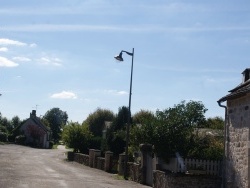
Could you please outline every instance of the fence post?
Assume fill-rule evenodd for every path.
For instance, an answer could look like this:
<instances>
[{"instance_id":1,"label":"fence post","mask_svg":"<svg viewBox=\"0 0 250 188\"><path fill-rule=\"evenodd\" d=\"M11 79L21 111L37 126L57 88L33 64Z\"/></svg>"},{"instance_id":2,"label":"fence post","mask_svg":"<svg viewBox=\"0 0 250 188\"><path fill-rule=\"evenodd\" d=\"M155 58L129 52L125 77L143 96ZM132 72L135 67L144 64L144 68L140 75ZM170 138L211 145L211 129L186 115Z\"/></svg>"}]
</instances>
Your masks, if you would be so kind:
<instances>
[{"instance_id":1,"label":"fence post","mask_svg":"<svg viewBox=\"0 0 250 188\"><path fill-rule=\"evenodd\" d=\"M97 158L101 156L101 151L99 150L94 150L93 164L93 168L97 168Z\"/></svg>"},{"instance_id":2,"label":"fence post","mask_svg":"<svg viewBox=\"0 0 250 188\"><path fill-rule=\"evenodd\" d=\"M104 170L107 172L111 172L112 168L111 170L113 157L113 152L107 151L105 153L105 163Z\"/></svg>"},{"instance_id":3,"label":"fence post","mask_svg":"<svg viewBox=\"0 0 250 188\"><path fill-rule=\"evenodd\" d=\"M93 167L94 155L94 149L89 149L89 166L92 167Z\"/></svg>"},{"instance_id":4,"label":"fence post","mask_svg":"<svg viewBox=\"0 0 250 188\"><path fill-rule=\"evenodd\" d=\"M140 148L142 155L141 163L142 177L142 184L151 185L152 185L153 181L153 173L152 156L152 145L150 144L140 144Z\"/></svg>"},{"instance_id":5,"label":"fence post","mask_svg":"<svg viewBox=\"0 0 250 188\"><path fill-rule=\"evenodd\" d=\"M124 175L124 167L125 159L126 155L123 153L121 154L119 154L119 158L118 171L119 176L120 175Z\"/></svg>"}]
</instances>

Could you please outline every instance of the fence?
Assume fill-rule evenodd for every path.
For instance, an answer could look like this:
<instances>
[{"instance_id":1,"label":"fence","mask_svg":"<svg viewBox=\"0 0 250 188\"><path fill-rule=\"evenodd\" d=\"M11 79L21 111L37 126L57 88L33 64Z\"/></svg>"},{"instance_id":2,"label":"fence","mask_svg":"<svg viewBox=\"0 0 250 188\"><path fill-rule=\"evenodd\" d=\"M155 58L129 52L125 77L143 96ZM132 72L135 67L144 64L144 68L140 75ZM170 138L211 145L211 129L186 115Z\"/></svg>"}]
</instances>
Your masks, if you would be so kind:
<instances>
[{"instance_id":1,"label":"fence","mask_svg":"<svg viewBox=\"0 0 250 188\"><path fill-rule=\"evenodd\" d=\"M195 174L203 174L217 176L221 176L221 161L200 160L198 159L183 159L179 157L180 158L174 158L170 159L170 161L167 165L165 162L158 158L158 163L160 167L160 169L164 170L168 170L173 172L176 173L180 172L184 173Z\"/></svg>"},{"instance_id":2,"label":"fence","mask_svg":"<svg viewBox=\"0 0 250 188\"><path fill-rule=\"evenodd\" d=\"M184 163L186 167L187 171L198 170L203 171L208 175L220 176L221 174L221 161L216 161L204 160L190 159L186 159L185 158Z\"/></svg>"}]
</instances>

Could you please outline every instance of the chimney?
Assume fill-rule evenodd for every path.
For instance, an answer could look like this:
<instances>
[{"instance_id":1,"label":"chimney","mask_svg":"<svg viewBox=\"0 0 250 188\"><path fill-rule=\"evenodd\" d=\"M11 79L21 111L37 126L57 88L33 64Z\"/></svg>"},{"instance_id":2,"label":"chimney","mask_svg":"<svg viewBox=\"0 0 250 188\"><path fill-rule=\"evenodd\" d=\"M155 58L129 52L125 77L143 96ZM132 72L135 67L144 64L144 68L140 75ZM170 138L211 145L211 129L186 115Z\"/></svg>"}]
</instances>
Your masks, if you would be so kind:
<instances>
[{"instance_id":1,"label":"chimney","mask_svg":"<svg viewBox=\"0 0 250 188\"><path fill-rule=\"evenodd\" d=\"M243 79L242 83L244 83L250 79L250 68L245 69L242 73L243 75Z\"/></svg>"},{"instance_id":2,"label":"chimney","mask_svg":"<svg viewBox=\"0 0 250 188\"><path fill-rule=\"evenodd\" d=\"M32 113L29 115L32 116L36 117L36 110L32 110Z\"/></svg>"}]
</instances>

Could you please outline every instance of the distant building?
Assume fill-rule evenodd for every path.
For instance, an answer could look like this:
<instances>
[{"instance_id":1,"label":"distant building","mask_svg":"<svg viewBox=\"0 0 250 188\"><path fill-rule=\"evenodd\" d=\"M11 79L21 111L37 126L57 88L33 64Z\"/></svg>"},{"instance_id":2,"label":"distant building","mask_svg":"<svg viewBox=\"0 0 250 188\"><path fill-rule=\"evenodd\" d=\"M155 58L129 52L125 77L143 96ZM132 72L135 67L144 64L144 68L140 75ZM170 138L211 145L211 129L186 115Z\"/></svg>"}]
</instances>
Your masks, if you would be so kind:
<instances>
[{"instance_id":1,"label":"distant building","mask_svg":"<svg viewBox=\"0 0 250 188\"><path fill-rule=\"evenodd\" d=\"M250 188L250 125L250 68L243 70L243 78L242 83L233 89L229 91L229 94L219 99L218 103L220 106L225 108L225 135L224 139L225 141L224 174L223 176L226 187L231 188ZM221 102L226 102L226 106L222 105Z\"/></svg>"},{"instance_id":2,"label":"distant building","mask_svg":"<svg viewBox=\"0 0 250 188\"><path fill-rule=\"evenodd\" d=\"M39 117L36 116L36 110L32 110L32 113L30 113L30 118L29 118L21 125L19 129L26 137L25 144L26 144L41 148L49 148L49 142L51 139L51 132L49 128L44 125L41 121Z\"/></svg>"}]
</instances>

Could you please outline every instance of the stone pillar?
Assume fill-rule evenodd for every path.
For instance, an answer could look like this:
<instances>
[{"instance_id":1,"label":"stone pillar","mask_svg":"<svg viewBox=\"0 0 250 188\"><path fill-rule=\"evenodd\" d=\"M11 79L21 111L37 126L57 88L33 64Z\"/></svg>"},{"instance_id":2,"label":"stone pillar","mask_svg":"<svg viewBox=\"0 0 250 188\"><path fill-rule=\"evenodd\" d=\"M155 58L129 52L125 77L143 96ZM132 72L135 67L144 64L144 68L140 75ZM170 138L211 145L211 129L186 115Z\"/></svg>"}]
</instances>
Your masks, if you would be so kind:
<instances>
[{"instance_id":1,"label":"stone pillar","mask_svg":"<svg viewBox=\"0 0 250 188\"><path fill-rule=\"evenodd\" d=\"M67 156L68 160L70 161L74 161L74 152L70 151L68 151Z\"/></svg>"},{"instance_id":2,"label":"stone pillar","mask_svg":"<svg viewBox=\"0 0 250 188\"><path fill-rule=\"evenodd\" d=\"M93 164L93 168L97 168L97 157L100 157L101 155L101 151L99 150L94 150Z\"/></svg>"},{"instance_id":3,"label":"stone pillar","mask_svg":"<svg viewBox=\"0 0 250 188\"><path fill-rule=\"evenodd\" d=\"M94 149L89 149L89 166L92 167L93 167L94 155Z\"/></svg>"},{"instance_id":4,"label":"stone pillar","mask_svg":"<svg viewBox=\"0 0 250 188\"><path fill-rule=\"evenodd\" d=\"M126 155L123 153L119 155L119 159L118 170L118 174L120 175L124 175L124 166Z\"/></svg>"},{"instance_id":5,"label":"stone pillar","mask_svg":"<svg viewBox=\"0 0 250 188\"><path fill-rule=\"evenodd\" d=\"M105 153L105 163L104 170L107 172L111 172L112 170L113 156L113 152L108 151L106 152Z\"/></svg>"},{"instance_id":6,"label":"stone pillar","mask_svg":"<svg viewBox=\"0 0 250 188\"><path fill-rule=\"evenodd\" d=\"M152 186L153 182L153 176L152 153L152 145L150 144L140 144L140 149L142 154L141 165L142 180L141 180L143 185L144 184Z\"/></svg>"}]
</instances>

